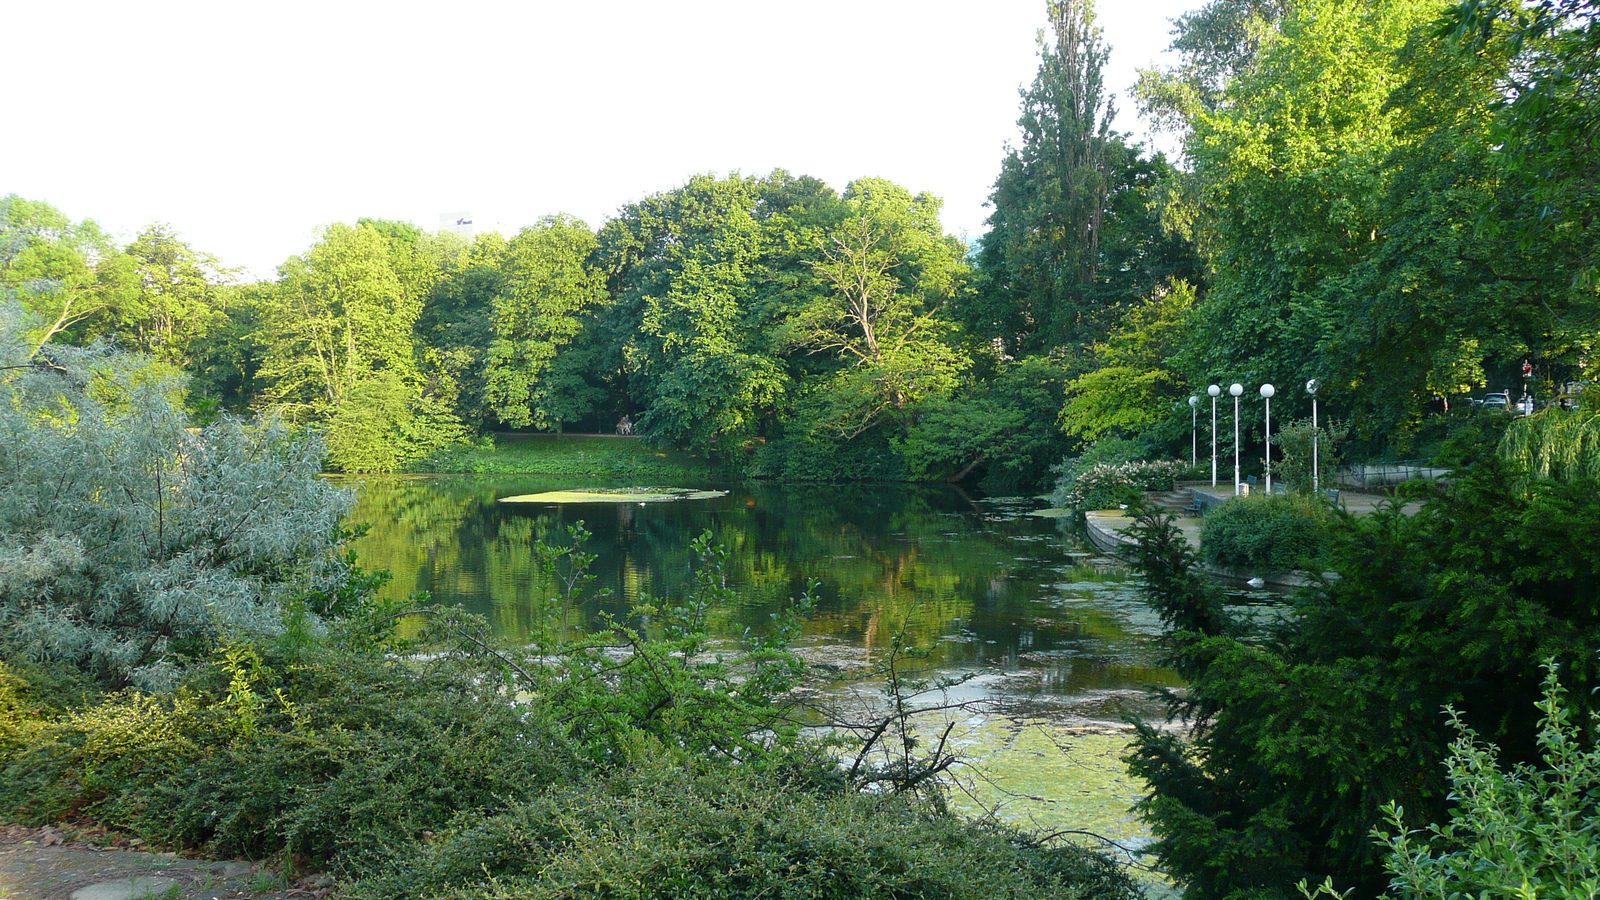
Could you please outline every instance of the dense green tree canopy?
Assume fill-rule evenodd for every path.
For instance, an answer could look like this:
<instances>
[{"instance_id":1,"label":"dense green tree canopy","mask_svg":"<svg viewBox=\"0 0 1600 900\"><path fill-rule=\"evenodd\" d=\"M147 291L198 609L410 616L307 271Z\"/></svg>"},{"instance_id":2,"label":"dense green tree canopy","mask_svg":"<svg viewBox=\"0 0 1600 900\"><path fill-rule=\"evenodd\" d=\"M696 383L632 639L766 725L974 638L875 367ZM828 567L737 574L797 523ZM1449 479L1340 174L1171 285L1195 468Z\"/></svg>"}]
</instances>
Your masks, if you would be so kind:
<instances>
[{"instance_id":1,"label":"dense green tree canopy","mask_svg":"<svg viewBox=\"0 0 1600 900\"><path fill-rule=\"evenodd\" d=\"M494 338L489 350L487 391L497 418L508 425L559 429L562 422L580 419L593 403L593 389L585 390L582 373L562 364L566 351L592 320L594 311L607 300L602 274L589 263L598 245L595 236L584 223L564 216L552 216L523 231L509 243L500 267L501 285L493 300L492 327Z\"/></svg>"},{"instance_id":2,"label":"dense green tree canopy","mask_svg":"<svg viewBox=\"0 0 1600 900\"><path fill-rule=\"evenodd\" d=\"M182 363L191 345L222 321L221 286L224 276L217 259L191 249L170 226L158 224L146 227L124 251L132 263L135 282L132 289L115 308L107 311L105 329L118 333L130 347L167 362Z\"/></svg>"},{"instance_id":3,"label":"dense green tree canopy","mask_svg":"<svg viewBox=\"0 0 1600 900\"><path fill-rule=\"evenodd\" d=\"M960 245L941 234L938 223L939 200L928 195L914 197L898 186L876 178L852 182L843 199L847 216L828 231L812 270L825 290L796 312L792 339L808 352L829 354L840 361L840 368L811 395L812 427L848 440L887 421L907 428L910 409L928 397L949 394L967 361L946 339L954 325L942 314L948 301L963 289L967 268Z\"/></svg>"},{"instance_id":4,"label":"dense green tree canopy","mask_svg":"<svg viewBox=\"0 0 1600 900\"><path fill-rule=\"evenodd\" d=\"M48 204L11 195L0 198L0 286L38 320L28 330L35 349L92 318L118 306L124 296L134 289L135 277L130 261L92 219L76 223Z\"/></svg>"},{"instance_id":5,"label":"dense green tree canopy","mask_svg":"<svg viewBox=\"0 0 1600 900\"><path fill-rule=\"evenodd\" d=\"M707 447L720 438L753 433L762 409L774 405L786 389L782 370L769 355L758 352L744 323L753 295L752 275L761 247L761 229L754 216L759 190L757 180L738 176L721 179L698 175L682 188L629 205L601 231L601 262L620 312L632 324L632 332L621 340L633 403L645 410L639 419L640 433L652 439Z\"/></svg>"}]
</instances>

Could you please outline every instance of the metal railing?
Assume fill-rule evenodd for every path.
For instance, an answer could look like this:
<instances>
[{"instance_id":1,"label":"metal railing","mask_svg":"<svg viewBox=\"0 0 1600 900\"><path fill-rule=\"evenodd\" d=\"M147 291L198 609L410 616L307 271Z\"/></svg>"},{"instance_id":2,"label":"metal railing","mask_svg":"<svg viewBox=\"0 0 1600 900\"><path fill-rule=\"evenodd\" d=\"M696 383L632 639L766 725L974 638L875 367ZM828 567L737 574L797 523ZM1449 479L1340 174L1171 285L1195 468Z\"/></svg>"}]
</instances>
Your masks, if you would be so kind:
<instances>
[{"instance_id":1,"label":"metal railing","mask_svg":"<svg viewBox=\"0 0 1600 900\"><path fill-rule=\"evenodd\" d=\"M1331 480L1338 484L1352 487L1365 488L1389 486L1415 480L1432 480L1446 476L1450 470L1432 466L1422 460L1362 464L1336 467L1333 471Z\"/></svg>"}]
</instances>

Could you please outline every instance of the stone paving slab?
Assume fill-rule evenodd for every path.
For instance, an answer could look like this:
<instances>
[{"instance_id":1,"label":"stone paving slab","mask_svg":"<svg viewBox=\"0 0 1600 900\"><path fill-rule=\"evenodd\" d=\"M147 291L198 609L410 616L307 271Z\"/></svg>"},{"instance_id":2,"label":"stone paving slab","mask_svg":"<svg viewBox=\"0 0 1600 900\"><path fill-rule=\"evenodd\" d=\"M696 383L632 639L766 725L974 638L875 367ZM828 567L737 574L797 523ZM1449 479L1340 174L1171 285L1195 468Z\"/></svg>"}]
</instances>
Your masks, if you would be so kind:
<instances>
[{"instance_id":1,"label":"stone paving slab","mask_svg":"<svg viewBox=\"0 0 1600 900\"><path fill-rule=\"evenodd\" d=\"M121 848L68 839L69 835L55 828L30 829L18 826L0 827L0 900L319 900L331 891L332 882L324 876L309 876L287 886L261 864L244 861L215 861L188 859L169 853L155 853L127 848L128 841L121 841Z\"/></svg>"}]
</instances>

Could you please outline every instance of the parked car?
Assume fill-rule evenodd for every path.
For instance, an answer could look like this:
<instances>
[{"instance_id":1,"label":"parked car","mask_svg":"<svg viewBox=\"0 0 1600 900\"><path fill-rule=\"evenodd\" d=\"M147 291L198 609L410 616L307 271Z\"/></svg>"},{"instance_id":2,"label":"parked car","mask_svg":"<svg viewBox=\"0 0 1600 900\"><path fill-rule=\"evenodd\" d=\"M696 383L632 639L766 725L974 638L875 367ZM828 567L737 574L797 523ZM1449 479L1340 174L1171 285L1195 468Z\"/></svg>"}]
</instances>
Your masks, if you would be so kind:
<instances>
[{"instance_id":1,"label":"parked car","mask_svg":"<svg viewBox=\"0 0 1600 900\"><path fill-rule=\"evenodd\" d=\"M1505 410L1510 408L1510 398L1508 392L1492 392L1485 395L1482 399L1478 401L1478 405L1487 408L1495 408Z\"/></svg>"}]
</instances>

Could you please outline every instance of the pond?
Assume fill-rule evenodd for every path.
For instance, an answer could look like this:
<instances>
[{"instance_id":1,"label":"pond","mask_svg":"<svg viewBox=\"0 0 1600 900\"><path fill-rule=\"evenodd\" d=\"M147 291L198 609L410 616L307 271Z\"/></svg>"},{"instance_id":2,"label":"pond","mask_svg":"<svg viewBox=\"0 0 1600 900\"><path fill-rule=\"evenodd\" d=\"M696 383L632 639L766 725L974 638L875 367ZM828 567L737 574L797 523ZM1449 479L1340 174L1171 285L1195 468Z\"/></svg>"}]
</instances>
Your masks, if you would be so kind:
<instances>
[{"instance_id":1,"label":"pond","mask_svg":"<svg viewBox=\"0 0 1600 900\"><path fill-rule=\"evenodd\" d=\"M830 673L838 697L874 690L874 670L898 633L927 652L932 674L970 679L952 690L955 700L983 700L982 710L964 710L956 747L978 763L973 795L958 802L1002 808L1000 815L1046 828L1092 826L1115 837L1139 839L1127 807L1139 793L1116 761L1127 739L1121 723L1128 714L1161 715L1146 695L1150 686L1179 686L1176 674L1158 663L1159 622L1141 601L1136 583L1121 566L1069 537L1062 522L1029 515L1041 503L1025 498L986 498L943 486L731 486L724 497L661 503L500 504L501 496L606 486L573 478L443 476L363 479L353 519L372 528L356 545L365 566L392 570L391 597L426 591L436 603L456 603L486 617L500 636L512 641L528 633L543 599L555 594L534 560L534 541L568 543L566 527L581 521L591 533L595 596L581 604L581 621L606 613L621 617L641 597L675 596L690 579L695 563L690 541L704 531L728 551L726 572L740 599L730 608L715 610L713 628L726 640L766 626L795 596L812 589L817 608L804 622L801 650L820 672Z\"/></svg>"},{"instance_id":2,"label":"pond","mask_svg":"<svg viewBox=\"0 0 1600 900\"><path fill-rule=\"evenodd\" d=\"M586 549L596 555L591 595L577 618L591 620L601 612L623 617L635 600L681 594L695 566L690 540L706 530L728 551L727 574L740 599L735 607L715 611L713 626L729 639L768 626L773 615L810 588L818 602L803 627L808 654L825 667L849 670L866 665L899 632L931 652L931 663L944 674L979 672L997 697L1087 719L1113 721L1142 708L1144 687L1177 685L1175 674L1155 663L1159 624L1123 568L1065 535L1061 523L1028 514L1042 504L1023 498L981 498L950 488L910 485L733 487L721 498L658 503L500 504L498 498L585 485L571 478L443 476L362 479L353 521L371 526L356 546L364 565L394 573L386 592L397 599L426 590L435 602L458 604L486 617L500 636L513 641L529 633L541 600L556 591L538 572L533 542L569 543L565 527L580 522L593 534Z\"/></svg>"}]
</instances>

